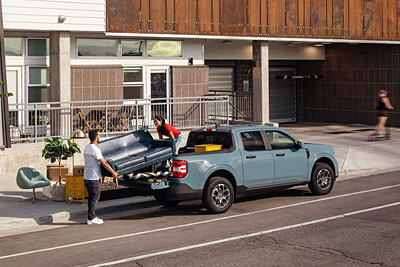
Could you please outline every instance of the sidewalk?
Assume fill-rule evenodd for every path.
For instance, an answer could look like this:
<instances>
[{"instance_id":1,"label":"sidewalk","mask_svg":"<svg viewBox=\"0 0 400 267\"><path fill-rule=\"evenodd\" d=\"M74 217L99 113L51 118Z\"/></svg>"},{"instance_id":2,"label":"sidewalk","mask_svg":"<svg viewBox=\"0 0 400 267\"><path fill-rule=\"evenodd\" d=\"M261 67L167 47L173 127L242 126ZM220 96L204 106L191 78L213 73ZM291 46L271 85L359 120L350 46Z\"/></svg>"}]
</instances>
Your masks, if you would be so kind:
<instances>
[{"instance_id":1,"label":"sidewalk","mask_svg":"<svg viewBox=\"0 0 400 267\"><path fill-rule=\"evenodd\" d=\"M303 142L328 144L334 147L340 170L339 181L356 177L370 175L382 172L388 172L400 169L400 129L392 129L393 140L387 141L367 142L367 137L371 132L372 126L351 125L296 124L282 125L283 129L287 130ZM31 197L32 191L18 189L15 180L15 174L7 174L1 177L0 196L0 236L8 235L16 231L20 233L33 228L37 230L42 226L63 226L69 223L80 223L85 221L87 208L79 199L69 203L39 200L34 205L29 201L20 202L21 199ZM145 212L150 209L159 208L156 201L151 197L136 196L127 198L99 202L98 208L99 214L105 215L125 211L135 211ZM39 190L36 196L43 198Z\"/></svg>"}]
</instances>

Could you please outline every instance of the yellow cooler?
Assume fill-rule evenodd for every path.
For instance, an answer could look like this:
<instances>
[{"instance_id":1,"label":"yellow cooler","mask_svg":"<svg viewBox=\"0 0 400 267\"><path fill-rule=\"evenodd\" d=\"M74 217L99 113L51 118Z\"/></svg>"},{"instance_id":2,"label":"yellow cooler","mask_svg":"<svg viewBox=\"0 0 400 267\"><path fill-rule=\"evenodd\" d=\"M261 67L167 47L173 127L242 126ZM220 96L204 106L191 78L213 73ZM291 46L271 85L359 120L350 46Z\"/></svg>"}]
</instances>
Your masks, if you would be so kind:
<instances>
[{"instance_id":1,"label":"yellow cooler","mask_svg":"<svg viewBox=\"0 0 400 267\"><path fill-rule=\"evenodd\" d=\"M214 151L221 150L222 149L222 145L218 144L202 144L200 145L195 145L195 152L203 152Z\"/></svg>"}]
</instances>

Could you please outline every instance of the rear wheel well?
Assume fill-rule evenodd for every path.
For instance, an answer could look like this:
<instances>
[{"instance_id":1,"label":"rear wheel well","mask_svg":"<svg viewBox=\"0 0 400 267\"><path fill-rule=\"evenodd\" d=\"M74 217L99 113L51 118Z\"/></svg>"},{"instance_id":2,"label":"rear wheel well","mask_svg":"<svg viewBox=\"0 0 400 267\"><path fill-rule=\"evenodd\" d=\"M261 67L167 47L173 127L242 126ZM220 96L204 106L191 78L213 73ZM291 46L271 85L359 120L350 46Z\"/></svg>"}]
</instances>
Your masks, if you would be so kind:
<instances>
[{"instance_id":1,"label":"rear wheel well","mask_svg":"<svg viewBox=\"0 0 400 267\"><path fill-rule=\"evenodd\" d=\"M211 174L207 180L206 183L207 184L211 178L216 177L223 177L229 180L233 187L236 194L236 190L237 186L235 177L233 176L231 172L224 170L218 170Z\"/></svg>"},{"instance_id":2,"label":"rear wheel well","mask_svg":"<svg viewBox=\"0 0 400 267\"><path fill-rule=\"evenodd\" d=\"M315 168L317 162L318 163L325 163L329 165L332 169L335 175L336 172L335 167L333 163L329 158L323 157L319 159L315 162L315 163L313 167L313 169L311 174L311 176Z\"/></svg>"}]
</instances>

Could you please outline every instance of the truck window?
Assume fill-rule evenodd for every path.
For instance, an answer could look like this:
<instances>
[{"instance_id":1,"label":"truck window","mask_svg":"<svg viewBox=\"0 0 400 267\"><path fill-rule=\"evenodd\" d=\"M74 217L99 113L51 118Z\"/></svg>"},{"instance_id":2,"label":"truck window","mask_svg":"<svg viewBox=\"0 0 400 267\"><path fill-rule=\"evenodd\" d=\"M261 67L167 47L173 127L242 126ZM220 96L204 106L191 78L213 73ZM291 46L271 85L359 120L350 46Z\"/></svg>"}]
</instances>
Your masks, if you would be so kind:
<instances>
[{"instance_id":1,"label":"truck window","mask_svg":"<svg viewBox=\"0 0 400 267\"><path fill-rule=\"evenodd\" d=\"M247 151L258 151L265 150L265 145L260 131L254 131L250 132L245 132L241 133L241 136L244 148Z\"/></svg>"},{"instance_id":2,"label":"truck window","mask_svg":"<svg viewBox=\"0 0 400 267\"><path fill-rule=\"evenodd\" d=\"M195 145L208 144L221 144L223 149L225 148L230 149L233 145L231 132L222 132L212 131L210 132L191 132L188 138L187 147L194 147Z\"/></svg>"},{"instance_id":3,"label":"truck window","mask_svg":"<svg viewBox=\"0 0 400 267\"><path fill-rule=\"evenodd\" d=\"M295 144L294 140L285 134L281 132L275 131L267 131L266 133L271 145L271 148L274 150L285 149L295 149Z\"/></svg>"}]
</instances>

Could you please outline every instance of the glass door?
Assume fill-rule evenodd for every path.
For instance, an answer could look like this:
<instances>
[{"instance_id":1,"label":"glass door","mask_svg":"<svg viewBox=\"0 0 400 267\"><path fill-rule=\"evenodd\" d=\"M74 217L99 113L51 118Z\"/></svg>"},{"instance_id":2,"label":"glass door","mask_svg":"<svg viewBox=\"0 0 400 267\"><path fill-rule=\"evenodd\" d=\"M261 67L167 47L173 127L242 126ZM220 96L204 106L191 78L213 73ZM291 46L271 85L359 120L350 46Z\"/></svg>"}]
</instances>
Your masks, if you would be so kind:
<instances>
[{"instance_id":1,"label":"glass door","mask_svg":"<svg viewBox=\"0 0 400 267\"><path fill-rule=\"evenodd\" d=\"M169 99L171 95L170 82L170 74L169 67L148 67L148 73L147 98L149 99L147 111L148 115L148 125L152 125L152 118L156 115L162 116L169 122L170 116L170 112Z\"/></svg>"},{"instance_id":2,"label":"glass door","mask_svg":"<svg viewBox=\"0 0 400 267\"><path fill-rule=\"evenodd\" d=\"M7 86L8 92L14 95L8 98L9 108L10 133L12 139L15 138L19 138L21 133L24 131L23 126L24 128L23 119L24 113L20 111L18 113L18 109L22 110L25 106L23 104L25 100L22 83L22 67L6 67L7 79Z\"/></svg>"}]
</instances>

